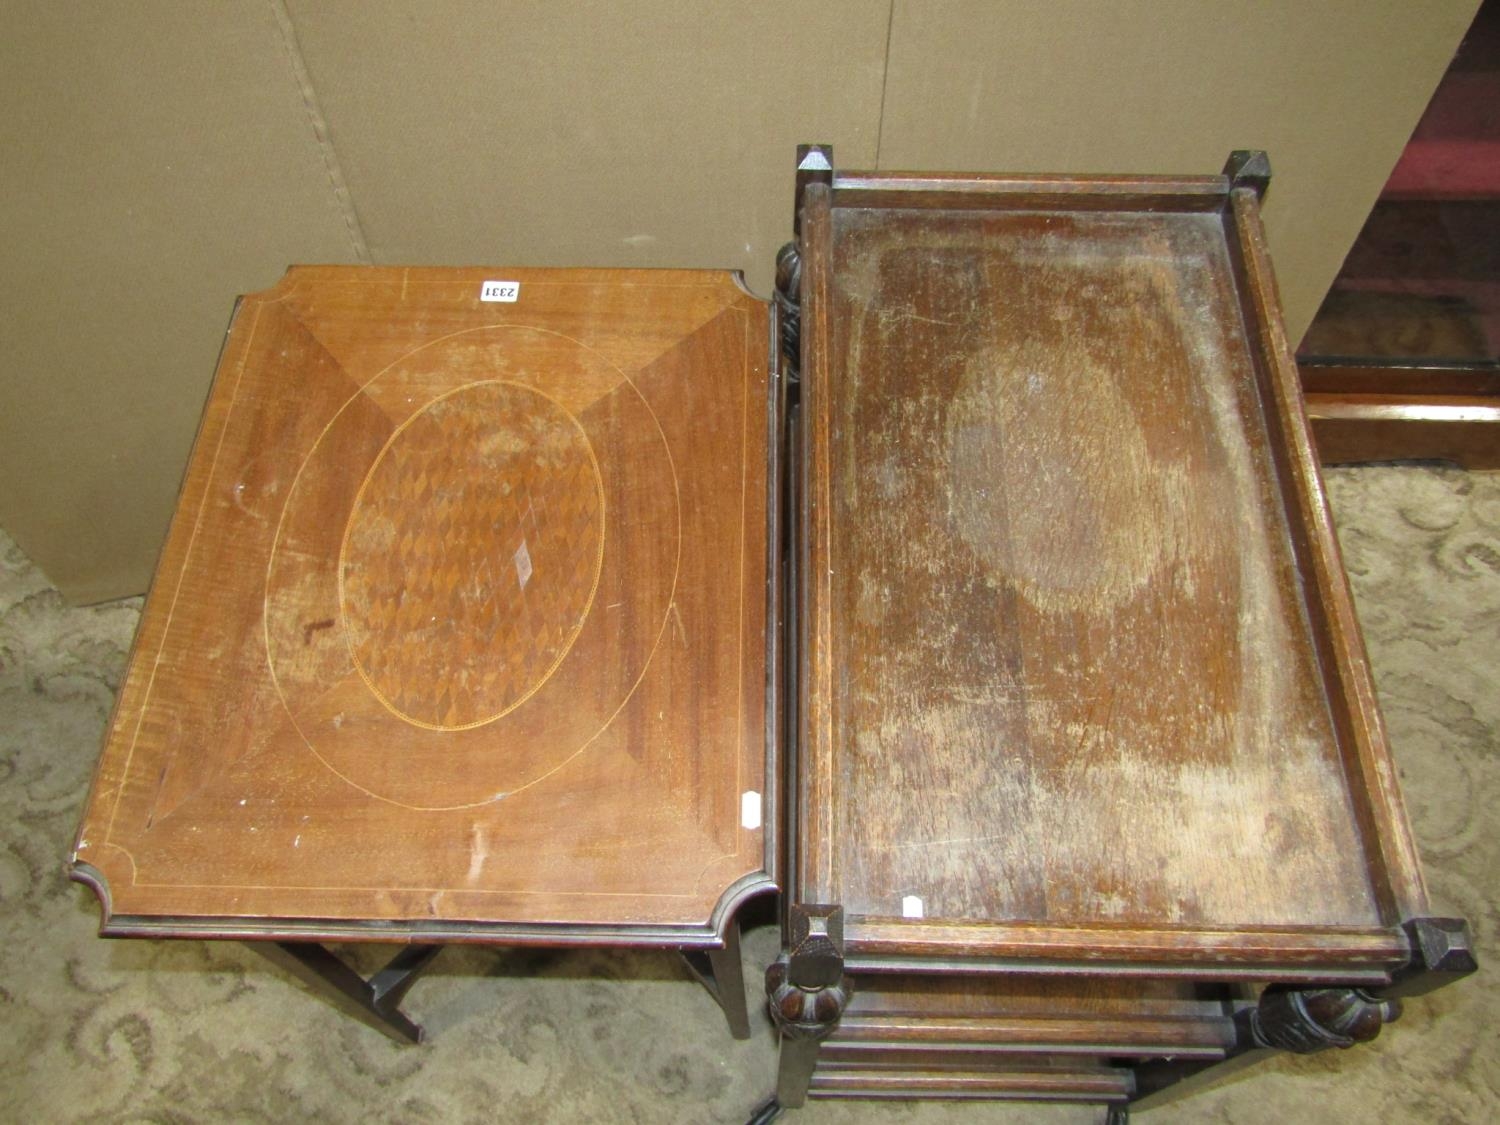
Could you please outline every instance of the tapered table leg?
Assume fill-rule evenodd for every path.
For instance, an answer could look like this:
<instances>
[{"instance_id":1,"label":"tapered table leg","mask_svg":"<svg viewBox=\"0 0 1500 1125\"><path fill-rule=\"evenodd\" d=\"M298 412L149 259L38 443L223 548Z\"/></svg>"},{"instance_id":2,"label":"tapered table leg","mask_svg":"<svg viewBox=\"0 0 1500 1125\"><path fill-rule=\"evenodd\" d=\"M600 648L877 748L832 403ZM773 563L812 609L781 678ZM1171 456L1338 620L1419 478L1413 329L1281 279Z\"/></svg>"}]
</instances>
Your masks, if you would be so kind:
<instances>
[{"instance_id":1,"label":"tapered table leg","mask_svg":"<svg viewBox=\"0 0 1500 1125\"><path fill-rule=\"evenodd\" d=\"M770 1014L779 1034L779 1056L776 1101L788 1109L802 1106L807 1096L822 1042L835 1031L851 994L844 972L843 945L843 908L836 904L791 904L784 922L785 949L765 972Z\"/></svg>"},{"instance_id":2,"label":"tapered table leg","mask_svg":"<svg viewBox=\"0 0 1500 1125\"><path fill-rule=\"evenodd\" d=\"M794 1036L783 1033L780 1039L778 1062L777 1091L776 1100L780 1105L793 1108L801 1107L805 1102L821 1045L821 1040Z\"/></svg>"},{"instance_id":3,"label":"tapered table leg","mask_svg":"<svg viewBox=\"0 0 1500 1125\"><path fill-rule=\"evenodd\" d=\"M723 1010L733 1038L742 1040L750 1038L750 1026L740 944L740 923L735 919L729 925L725 935L725 946L714 950L683 950L683 957L693 975L715 999Z\"/></svg>"}]
</instances>

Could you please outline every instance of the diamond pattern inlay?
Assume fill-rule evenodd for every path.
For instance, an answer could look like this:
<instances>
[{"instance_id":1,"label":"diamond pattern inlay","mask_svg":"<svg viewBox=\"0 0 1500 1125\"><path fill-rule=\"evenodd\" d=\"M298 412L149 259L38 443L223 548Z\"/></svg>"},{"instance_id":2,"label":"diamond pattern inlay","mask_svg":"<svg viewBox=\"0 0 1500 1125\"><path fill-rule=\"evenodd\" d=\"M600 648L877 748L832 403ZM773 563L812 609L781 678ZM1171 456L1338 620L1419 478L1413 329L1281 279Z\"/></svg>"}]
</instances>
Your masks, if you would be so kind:
<instances>
[{"instance_id":1,"label":"diamond pattern inlay","mask_svg":"<svg viewBox=\"0 0 1500 1125\"><path fill-rule=\"evenodd\" d=\"M602 560L603 494L593 452L580 423L552 399L520 384L498 381L468 385L429 404L398 429L371 469L349 519L340 563L341 607L352 655L365 681L393 710L417 724L448 729L488 722L514 708L545 682L575 640L594 596Z\"/></svg>"}]
</instances>

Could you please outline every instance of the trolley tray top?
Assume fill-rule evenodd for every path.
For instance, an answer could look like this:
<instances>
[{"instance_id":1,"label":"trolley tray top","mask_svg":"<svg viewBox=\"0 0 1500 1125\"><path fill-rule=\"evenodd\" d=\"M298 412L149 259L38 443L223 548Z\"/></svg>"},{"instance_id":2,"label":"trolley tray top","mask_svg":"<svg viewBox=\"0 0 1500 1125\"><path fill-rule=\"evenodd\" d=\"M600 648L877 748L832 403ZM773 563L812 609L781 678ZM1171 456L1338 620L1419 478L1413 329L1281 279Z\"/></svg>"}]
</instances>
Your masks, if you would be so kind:
<instances>
[{"instance_id":1,"label":"trolley tray top","mask_svg":"<svg viewBox=\"0 0 1500 1125\"><path fill-rule=\"evenodd\" d=\"M1407 957L1398 925L1422 899L1421 884L1306 432L1249 189L1223 178L931 178L848 173L803 194L802 685L795 901L841 905L851 964L944 956L1132 961L1181 966L1213 960L1396 965Z\"/></svg>"}]
</instances>

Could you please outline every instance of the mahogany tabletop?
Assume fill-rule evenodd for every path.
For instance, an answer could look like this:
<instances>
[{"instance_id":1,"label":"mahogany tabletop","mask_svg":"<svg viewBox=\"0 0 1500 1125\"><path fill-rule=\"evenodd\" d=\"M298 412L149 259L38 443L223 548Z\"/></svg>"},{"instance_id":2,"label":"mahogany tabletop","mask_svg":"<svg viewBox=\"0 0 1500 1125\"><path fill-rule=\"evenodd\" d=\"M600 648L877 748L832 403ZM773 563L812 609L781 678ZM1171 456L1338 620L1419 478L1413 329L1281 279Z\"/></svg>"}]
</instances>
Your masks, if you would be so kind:
<instances>
[{"instance_id":1,"label":"mahogany tabletop","mask_svg":"<svg viewBox=\"0 0 1500 1125\"><path fill-rule=\"evenodd\" d=\"M1250 192L1222 178L933 178L853 173L807 188L802 219L802 652L794 900L842 907L849 964L897 969L916 956L1005 964L1127 964L1173 972L1226 964L1383 971L1408 955L1399 924L1426 902L1316 468Z\"/></svg>"},{"instance_id":2,"label":"mahogany tabletop","mask_svg":"<svg viewBox=\"0 0 1500 1125\"><path fill-rule=\"evenodd\" d=\"M724 271L293 268L274 289L244 299L234 316L75 847L75 876L96 886L105 905L105 932L266 937L713 943L738 898L769 886L767 737L770 310Z\"/></svg>"}]
</instances>

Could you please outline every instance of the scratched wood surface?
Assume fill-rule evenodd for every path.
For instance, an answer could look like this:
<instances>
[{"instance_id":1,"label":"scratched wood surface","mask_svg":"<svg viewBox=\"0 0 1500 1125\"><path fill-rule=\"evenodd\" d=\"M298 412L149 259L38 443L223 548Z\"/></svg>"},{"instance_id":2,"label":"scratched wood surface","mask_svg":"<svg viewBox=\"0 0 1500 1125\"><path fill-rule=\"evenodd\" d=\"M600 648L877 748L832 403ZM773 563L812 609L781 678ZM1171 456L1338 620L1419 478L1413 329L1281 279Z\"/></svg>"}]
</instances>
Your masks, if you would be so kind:
<instances>
[{"instance_id":1,"label":"scratched wood surface","mask_svg":"<svg viewBox=\"0 0 1500 1125\"><path fill-rule=\"evenodd\" d=\"M805 610L798 897L845 905L850 956L872 966L884 955L1286 963L1393 964L1405 956L1394 922L1422 901L1422 890L1296 401L1281 402L1285 343L1254 317L1275 316L1274 291L1258 278L1259 235L1222 178L1106 191L1090 202L1087 183L1016 185L907 184L877 177L809 189L804 211Z\"/></svg>"},{"instance_id":2,"label":"scratched wood surface","mask_svg":"<svg viewBox=\"0 0 1500 1125\"><path fill-rule=\"evenodd\" d=\"M232 325L76 846L78 870L105 890L108 929L154 920L165 927L337 934L395 932L530 925L704 930L729 888L767 882L763 830L743 804L766 792L766 598L768 309L723 272L298 268L271 291L243 300ZM480 302L481 283L498 277L521 283L515 303Z\"/></svg>"},{"instance_id":3,"label":"scratched wood surface","mask_svg":"<svg viewBox=\"0 0 1500 1125\"><path fill-rule=\"evenodd\" d=\"M1237 990L1192 980L1130 975L1111 978L1042 974L941 975L928 973L875 973L860 978L837 1028L820 1048L809 1096L851 1095L859 1089L895 1096L900 1089L959 1097L986 1089L1012 1097L1045 1097L1064 1093L1088 1102L1109 1095L1109 1083L1132 1093L1143 1093L1135 1066L1151 1069L1166 1060L1188 1069L1222 1062L1237 1040L1232 1016Z\"/></svg>"},{"instance_id":4,"label":"scratched wood surface","mask_svg":"<svg viewBox=\"0 0 1500 1125\"><path fill-rule=\"evenodd\" d=\"M1044 977L877 974L861 978L835 1032L820 1048L812 1089L813 1097L874 1082L872 1089L925 1089L952 1093L969 1083L1002 1080L1011 1096L1034 1096L1057 1091L1059 1080L1106 1076L1123 1086L1131 1086L1130 1061L1166 1057L1206 1064L1221 1060L1235 1040L1229 1005L1189 981ZM1073 1093L1091 1099L1102 1091L1087 1080Z\"/></svg>"},{"instance_id":5,"label":"scratched wood surface","mask_svg":"<svg viewBox=\"0 0 1500 1125\"><path fill-rule=\"evenodd\" d=\"M884 974L866 977L852 997L833 1037L824 1045L844 1048L846 1058L888 1062L881 1048L895 1046L925 1050L933 1060L955 1050L985 1050L999 1053L1045 1051L1102 1056L1152 1056L1222 1058L1235 1039L1225 1002L1190 981L1127 979L1070 979L1040 976L948 976Z\"/></svg>"}]
</instances>

